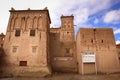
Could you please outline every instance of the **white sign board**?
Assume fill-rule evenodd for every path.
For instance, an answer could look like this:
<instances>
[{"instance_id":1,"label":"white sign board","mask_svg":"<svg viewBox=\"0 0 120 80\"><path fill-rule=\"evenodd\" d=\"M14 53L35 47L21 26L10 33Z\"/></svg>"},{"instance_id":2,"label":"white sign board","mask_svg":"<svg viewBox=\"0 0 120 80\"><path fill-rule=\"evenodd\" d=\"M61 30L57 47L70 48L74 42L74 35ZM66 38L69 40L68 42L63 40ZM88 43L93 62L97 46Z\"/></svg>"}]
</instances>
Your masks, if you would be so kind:
<instances>
[{"instance_id":1,"label":"white sign board","mask_svg":"<svg viewBox=\"0 0 120 80\"><path fill-rule=\"evenodd\" d=\"M72 60L74 58L70 57L55 57L54 60L58 60L65 61Z\"/></svg>"},{"instance_id":2,"label":"white sign board","mask_svg":"<svg viewBox=\"0 0 120 80\"><path fill-rule=\"evenodd\" d=\"M85 52L87 53L82 53L82 62L85 63L95 63L96 59L95 61L95 54L93 53L88 52L90 53Z\"/></svg>"}]
</instances>

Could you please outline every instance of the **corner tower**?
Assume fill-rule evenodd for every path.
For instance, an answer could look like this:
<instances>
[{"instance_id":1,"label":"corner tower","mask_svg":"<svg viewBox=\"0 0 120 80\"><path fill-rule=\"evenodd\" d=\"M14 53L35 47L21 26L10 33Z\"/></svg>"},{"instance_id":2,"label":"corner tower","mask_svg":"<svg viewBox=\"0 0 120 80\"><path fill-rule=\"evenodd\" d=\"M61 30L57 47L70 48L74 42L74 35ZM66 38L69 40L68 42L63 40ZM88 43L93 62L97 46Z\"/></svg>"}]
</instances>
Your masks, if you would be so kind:
<instances>
[{"instance_id":1,"label":"corner tower","mask_svg":"<svg viewBox=\"0 0 120 80\"><path fill-rule=\"evenodd\" d=\"M49 31L51 20L50 22L49 12L46 8L42 10L29 10L31 9L25 10L16 10L12 8L10 11L10 16L7 29L5 38L4 47L6 55L6 59L7 63L11 66L8 68L16 67L18 71L16 71L21 73L21 70L19 69L23 69L24 72L28 72L31 71L30 68L35 69L35 71L40 72L40 68L45 68L44 70L48 69L48 64L49 46L48 48L49 42ZM13 70L12 68L11 70L11 74L13 72L14 74L12 75L16 74ZM25 69L21 68L21 66L23 67L27 67Z\"/></svg>"}]
</instances>

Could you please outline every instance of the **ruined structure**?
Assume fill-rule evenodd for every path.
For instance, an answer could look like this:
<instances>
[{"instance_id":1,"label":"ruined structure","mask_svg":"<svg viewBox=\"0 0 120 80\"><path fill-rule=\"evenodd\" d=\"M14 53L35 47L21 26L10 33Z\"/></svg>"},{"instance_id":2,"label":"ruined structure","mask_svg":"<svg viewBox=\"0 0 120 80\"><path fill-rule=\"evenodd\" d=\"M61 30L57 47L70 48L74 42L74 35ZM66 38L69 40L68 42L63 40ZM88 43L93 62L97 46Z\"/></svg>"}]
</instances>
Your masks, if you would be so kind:
<instances>
[{"instance_id":1,"label":"ruined structure","mask_svg":"<svg viewBox=\"0 0 120 80\"><path fill-rule=\"evenodd\" d=\"M96 73L100 72L103 73L107 73L118 72L119 70L119 62L116 50L116 47L113 33L112 29L104 28L106 29L93 29L89 28L85 29L86 28L81 28L77 34L77 37L75 42L74 35L74 17L73 15L69 16L61 16L61 24L60 28L50 28L50 24L51 22L48 9L46 8L42 10L29 10L31 9L25 10L15 10L13 7L10 11L10 16L9 20L6 34L4 44L4 49L6 57L5 57L7 65L8 66L4 66L4 72L9 73L15 76L20 76L25 75L29 73L34 74L41 73L45 75L51 74L53 72L77 72L81 74Z\"/></svg>"}]
</instances>

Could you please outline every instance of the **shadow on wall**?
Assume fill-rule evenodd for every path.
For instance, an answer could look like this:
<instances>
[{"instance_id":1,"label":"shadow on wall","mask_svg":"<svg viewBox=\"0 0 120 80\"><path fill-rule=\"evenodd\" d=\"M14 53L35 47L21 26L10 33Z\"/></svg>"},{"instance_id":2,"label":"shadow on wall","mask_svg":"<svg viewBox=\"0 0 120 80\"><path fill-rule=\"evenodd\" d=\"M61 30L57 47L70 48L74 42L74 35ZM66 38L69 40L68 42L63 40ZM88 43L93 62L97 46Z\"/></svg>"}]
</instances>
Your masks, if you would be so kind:
<instances>
[{"instance_id":1,"label":"shadow on wall","mask_svg":"<svg viewBox=\"0 0 120 80\"><path fill-rule=\"evenodd\" d=\"M0 74L4 73L3 72L2 68L3 70L3 68L6 64L5 57L5 53L2 47L0 47Z\"/></svg>"}]
</instances>

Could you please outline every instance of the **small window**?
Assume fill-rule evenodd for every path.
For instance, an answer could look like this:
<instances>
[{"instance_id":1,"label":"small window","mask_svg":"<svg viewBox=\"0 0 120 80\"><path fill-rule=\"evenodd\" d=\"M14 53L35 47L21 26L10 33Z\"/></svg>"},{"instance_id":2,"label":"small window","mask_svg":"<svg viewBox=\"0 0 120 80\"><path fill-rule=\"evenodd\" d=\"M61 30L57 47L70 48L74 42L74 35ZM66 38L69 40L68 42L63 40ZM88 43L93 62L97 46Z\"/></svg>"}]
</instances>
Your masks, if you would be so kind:
<instances>
[{"instance_id":1,"label":"small window","mask_svg":"<svg viewBox=\"0 0 120 80\"><path fill-rule=\"evenodd\" d=\"M36 53L37 47L38 46L33 46L32 49L32 53Z\"/></svg>"},{"instance_id":2,"label":"small window","mask_svg":"<svg viewBox=\"0 0 120 80\"><path fill-rule=\"evenodd\" d=\"M20 61L19 64L19 66L27 66L27 61Z\"/></svg>"},{"instance_id":3,"label":"small window","mask_svg":"<svg viewBox=\"0 0 120 80\"><path fill-rule=\"evenodd\" d=\"M93 40L91 40L91 43L93 43Z\"/></svg>"},{"instance_id":4,"label":"small window","mask_svg":"<svg viewBox=\"0 0 120 80\"><path fill-rule=\"evenodd\" d=\"M70 49L68 48L66 48L66 53L70 53Z\"/></svg>"},{"instance_id":5,"label":"small window","mask_svg":"<svg viewBox=\"0 0 120 80\"><path fill-rule=\"evenodd\" d=\"M3 47L3 44L1 44L1 47Z\"/></svg>"},{"instance_id":6,"label":"small window","mask_svg":"<svg viewBox=\"0 0 120 80\"><path fill-rule=\"evenodd\" d=\"M103 43L103 40L101 40L101 43Z\"/></svg>"},{"instance_id":7,"label":"small window","mask_svg":"<svg viewBox=\"0 0 120 80\"><path fill-rule=\"evenodd\" d=\"M20 36L20 30L16 30L15 32L15 36Z\"/></svg>"},{"instance_id":8,"label":"small window","mask_svg":"<svg viewBox=\"0 0 120 80\"><path fill-rule=\"evenodd\" d=\"M25 17L23 17L22 18L25 22Z\"/></svg>"},{"instance_id":9,"label":"small window","mask_svg":"<svg viewBox=\"0 0 120 80\"><path fill-rule=\"evenodd\" d=\"M35 36L35 30L30 30L30 36Z\"/></svg>"},{"instance_id":10,"label":"small window","mask_svg":"<svg viewBox=\"0 0 120 80\"><path fill-rule=\"evenodd\" d=\"M12 52L15 53L17 52L17 46L14 46Z\"/></svg>"},{"instance_id":11,"label":"small window","mask_svg":"<svg viewBox=\"0 0 120 80\"><path fill-rule=\"evenodd\" d=\"M66 33L69 34L69 32Z\"/></svg>"},{"instance_id":12,"label":"small window","mask_svg":"<svg viewBox=\"0 0 120 80\"><path fill-rule=\"evenodd\" d=\"M82 38L84 38L84 35L82 35Z\"/></svg>"}]
</instances>

